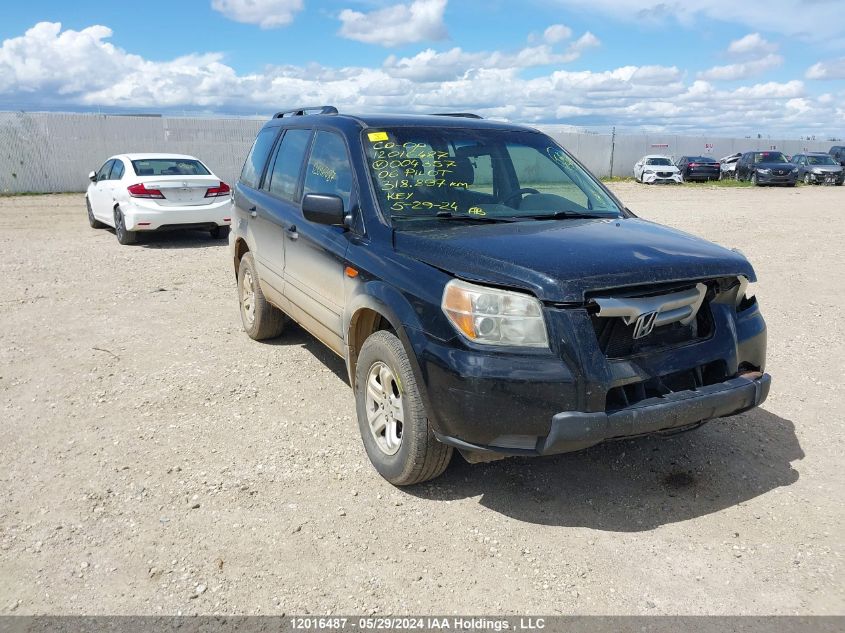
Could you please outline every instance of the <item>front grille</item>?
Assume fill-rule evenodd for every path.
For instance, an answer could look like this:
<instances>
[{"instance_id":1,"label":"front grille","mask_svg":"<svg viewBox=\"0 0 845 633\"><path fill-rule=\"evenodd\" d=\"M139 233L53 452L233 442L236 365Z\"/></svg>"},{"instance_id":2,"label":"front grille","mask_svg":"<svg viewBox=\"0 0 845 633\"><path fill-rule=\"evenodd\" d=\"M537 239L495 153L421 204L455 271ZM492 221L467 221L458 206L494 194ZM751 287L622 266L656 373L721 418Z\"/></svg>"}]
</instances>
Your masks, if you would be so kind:
<instances>
[{"instance_id":1,"label":"front grille","mask_svg":"<svg viewBox=\"0 0 845 633\"><path fill-rule=\"evenodd\" d=\"M622 358L645 352L682 345L694 341L708 338L712 332L712 317L709 306L705 303L700 310L695 320L686 326L677 322L656 328L648 335L639 339L633 339L634 325L626 325L621 318L599 318L593 314L592 321L601 351L609 358Z\"/></svg>"},{"instance_id":2,"label":"front grille","mask_svg":"<svg viewBox=\"0 0 845 633\"><path fill-rule=\"evenodd\" d=\"M643 352L672 347L707 338L712 334L713 322L709 303L705 300L694 320L686 326L677 322L654 328L650 334L640 339L633 339L634 324L626 325L622 318L606 318L590 315L601 351L609 358L623 358Z\"/></svg>"},{"instance_id":3,"label":"front grille","mask_svg":"<svg viewBox=\"0 0 845 633\"><path fill-rule=\"evenodd\" d=\"M608 391L606 398L606 412L610 413L634 405L643 400L665 396L674 392L699 389L699 388L723 382L729 378L727 371L727 364L723 359L686 370L652 378L648 380L613 388Z\"/></svg>"},{"instance_id":4,"label":"front grille","mask_svg":"<svg viewBox=\"0 0 845 633\"><path fill-rule=\"evenodd\" d=\"M672 172L662 171L664 172L657 172L657 176L664 178L668 178L672 176Z\"/></svg>"}]
</instances>

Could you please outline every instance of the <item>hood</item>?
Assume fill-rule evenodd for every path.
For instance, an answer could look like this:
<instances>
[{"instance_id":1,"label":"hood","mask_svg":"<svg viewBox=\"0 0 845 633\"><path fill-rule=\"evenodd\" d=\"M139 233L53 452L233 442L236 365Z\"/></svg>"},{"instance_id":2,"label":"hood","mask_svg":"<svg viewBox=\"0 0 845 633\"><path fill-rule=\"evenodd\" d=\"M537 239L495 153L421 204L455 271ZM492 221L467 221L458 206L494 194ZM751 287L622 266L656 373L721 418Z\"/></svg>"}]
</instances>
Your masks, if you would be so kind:
<instances>
[{"instance_id":1,"label":"hood","mask_svg":"<svg viewBox=\"0 0 845 633\"><path fill-rule=\"evenodd\" d=\"M672 172L677 172L680 170L674 165L643 165L642 169L645 171L649 170L657 172L658 171L663 172L667 171Z\"/></svg>"},{"instance_id":2,"label":"hood","mask_svg":"<svg viewBox=\"0 0 845 633\"><path fill-rule=\"evenodd\" d=\"M583 302L586 292L617 287L745 274L752 282L756 278L750 263L740 254L691 235L638 218L623 219L582 219L530 221L484 225L448 224L431 230L395 231L396 250L466 280L528 290L545 302Z\"/></svg>"},{"instance_id":3,"label":"hood","mask_svg":"<svg viewBox=\"0 0 845 633\"><path fill-rule=\"evenodd\" d=\"M806 168L811 171L819 172L824 173L840 173L844 168L840 165L808 165Z\"/></svg>"}]
</instances>

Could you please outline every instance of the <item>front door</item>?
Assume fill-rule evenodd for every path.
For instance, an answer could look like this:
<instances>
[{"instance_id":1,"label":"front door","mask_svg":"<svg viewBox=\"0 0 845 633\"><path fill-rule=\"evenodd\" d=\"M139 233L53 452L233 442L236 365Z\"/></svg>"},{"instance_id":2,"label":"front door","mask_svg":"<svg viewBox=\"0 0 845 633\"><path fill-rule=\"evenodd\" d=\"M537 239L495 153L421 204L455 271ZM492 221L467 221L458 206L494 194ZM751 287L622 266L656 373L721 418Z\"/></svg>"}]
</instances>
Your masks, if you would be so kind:
<instances>
[{"instance_id":1,"label":"front door","mask_svg":"<svg viewBox=\"0 0 845 633\"><path fill-rule=\"evenodd\" d=\"M93 213L96 219L106 222L111 226L113 223L113 213L107 202L111 199L111 191L107 190L109 174L114 163L114 159L109 159L98 171L93 185L89 190L89 202L91 205Z\"/></svg>"},{"instance_id":2,"label":"front door","mask_svg":"<svg viewBox=\"0 0 845 633\"><path fill-rule=\"evenodd\" d=\"M293 222L285 226L285 294L298 321L339 354L343 353L342 315L344 303L344 271L346 252L349 244L348 235L343 228L312 223L304 219L299 209ZM339 195L343 200L345 209L349 212L354 206L354 191L351 167L345 142L338 133L317 130L306 165L302 194L315 193Z\"/></svg>"}]
</instances>

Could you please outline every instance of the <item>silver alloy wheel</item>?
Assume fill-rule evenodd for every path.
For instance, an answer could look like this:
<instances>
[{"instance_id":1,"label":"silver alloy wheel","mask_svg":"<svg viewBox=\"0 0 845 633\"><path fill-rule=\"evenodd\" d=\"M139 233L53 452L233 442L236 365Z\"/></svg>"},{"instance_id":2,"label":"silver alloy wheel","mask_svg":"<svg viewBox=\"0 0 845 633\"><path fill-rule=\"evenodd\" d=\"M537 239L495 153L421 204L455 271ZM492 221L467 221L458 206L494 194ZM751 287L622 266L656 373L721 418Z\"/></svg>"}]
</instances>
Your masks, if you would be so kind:
<instances>
[{"instance_id":1,"label":"silver alloy wheel","mask_svg":"<svg viewBox=\"0 0 845 633\"><path fill-rule=\"evenodd\" d=\"M805 172L804 177L804 182L806 185L810 185L811 183L811 177L809 172Z\"/></svg>"},{"instance_id":2,"label":"silver alloy wheel","mask_svg":"<svg viewBox=\"0 0 845 633\"><path fill-rule=\"evenodd\" d=\"M255 291L253 285L253 278L250 270L247 268L244 272L241 291L241 305L244 318L248 326L252 326L255 319Z\"/></svg>"},{"instance_id":3,"label":"silver alloy wheel","mask_svg":"<svg viewBox=\"0 0 845 633\"><path fill-rule=\"evenodd\" d=\"M391 369L384 362L378 361L371 366L367 376L365 403L370 432L380 450L388 455L395 455L401 447L404 413L399 383Z\"/></svg>"}]
</instances>

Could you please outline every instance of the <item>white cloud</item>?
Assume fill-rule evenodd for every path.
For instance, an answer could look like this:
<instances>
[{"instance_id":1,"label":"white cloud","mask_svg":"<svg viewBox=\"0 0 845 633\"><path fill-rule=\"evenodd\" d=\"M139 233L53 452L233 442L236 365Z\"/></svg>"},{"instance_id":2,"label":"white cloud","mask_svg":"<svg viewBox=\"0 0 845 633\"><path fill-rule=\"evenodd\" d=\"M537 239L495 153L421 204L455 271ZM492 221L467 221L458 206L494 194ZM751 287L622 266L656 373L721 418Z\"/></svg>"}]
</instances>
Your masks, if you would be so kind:
<instances>
[{"instance_id":1,"label":"white cloud","mask_svg":"<svg viewBox=\"0 0 845 633\"><path fill-rule=\"evenodd\" d=\"M448 34L443 21L443 16L448 0L414 0L409 4L397 4L367 13L346 9L342 10L338 16L342 23L339 33L342 37L367 43L390 47L427 40L441 40L447 38Z\"/></svg>"},{"instance_id":2,"label":"white cloud","mask_svg":"<svg viewBox=\"0 0 845 633\"><path fill-rule=\"evenodd\" d=\"M707 80L738 80L750 78L761 74L769 70L779 67L783 62L783 57L775 54L769 54L764 57L748 61L725 65L715 66L698 74L699 78Z\"/></svg>"},{"instance_id":3,"label":"white cloud","mask_svg":"<svg viewBox=\"0 0 845 633\"><path fill-rule=\"evenodd\" d=\"M94 107L127 111L150 110L162 112L187 110L237 114L268 113L287 105L332 103L347 112L423 112L465 110L526 123L539 122L689 132L828 134L845 134L845 109L836 107L843 95L814 97L800 80L759 83L724 91L703 78L688 82L683 71L675 66L626 66L597 71L562 69L559 60L594 42L593 36L583 36L559 50L547 44L531 46L512 52L470 51L457 47L444 52L429 50L405 58L388 57L382 66L327 67L319 64L274 66L249 74L238 74L219 53L201 53L163 61L153 61L128 52L110 42L112 31L104 26L63 30L58 23L40 23L21 36L0 43L0 107L20 109L74 109Z\"/></svg>"},{"instance_id":4,"label":"white cloud","mask_svg":"<svg viewBox=\"0 0 845 633\"><path fill-rule=\"evenodd\" d=\"M293 21L296 14L303 9L303 0L212 0L211 6L216 11L222 13L225 17L238 22L257 25L264 29L269 29L287 25Z\"/></svg>"},{"instance_id":5,"label":"white cloud","mask_svg":"<svg viewBox=\"0 0 845 633\"><path fill-rule=\"evenodd\" d=\"M755 32L747 35L730 43L727 50L729 54L744 55L751 55L756 56L776 52L777 46L764 39L760 34Z\"/></svg>"},{"instance_id":6,"label":"white cloud","mask_svg":"<svg viewBox=\"0 0 845 633\"><path fill-rule=\"evenodd\" d=\"M845 57L839 57L841 58L818 62L806 70L805 76L807 79L822 80L840 80L845 79Z\"/></svg>"},{"instance_id":7,"label":"white cloud","mask_svg":"<svg viewBox=\"0 0 845 633\"><path fill-rule=\"evenodd\" d=\"M555 24L546 28L543 34L543 39L550 44L554 44L569 39L572 35L572 30L568 27L562 24Z\"/></svg>"},{"instance_id":8,"label":"white cloud","mask_svg":"<svg viewBox=\"0 0 845 633\"><path fill-rule=\"evenodd\" d=\"M592 11L600 11L613 18L625 20L659 23L671 18L686 27L693 27L699 19L705 18L743 25L759 30L817 41L845 37L845 20L841 19L842 0L768 0L764 3L756 2L739 2L735 0L708 0L704 2L692 2L657 0L555 0L557 4Z\"/></svg>"}]
</instances>

